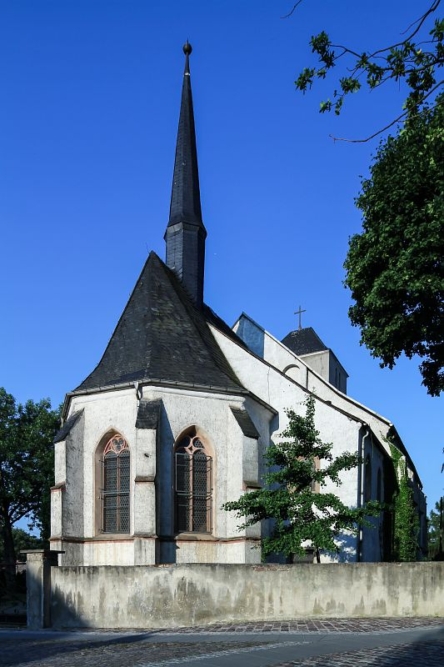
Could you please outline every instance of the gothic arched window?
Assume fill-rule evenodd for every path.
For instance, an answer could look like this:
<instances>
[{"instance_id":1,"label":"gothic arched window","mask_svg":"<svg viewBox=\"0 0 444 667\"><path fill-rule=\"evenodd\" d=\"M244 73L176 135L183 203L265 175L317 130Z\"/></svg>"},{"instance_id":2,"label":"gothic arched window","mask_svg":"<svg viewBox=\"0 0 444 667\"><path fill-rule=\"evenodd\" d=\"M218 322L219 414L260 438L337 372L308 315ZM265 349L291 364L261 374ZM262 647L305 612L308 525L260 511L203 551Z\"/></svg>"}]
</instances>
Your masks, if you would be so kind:
<instances>
[{"instance_id":1,"label":"gothic arched window","mask_svg":"<svg viewBox=\"0 0 444 667\"><path fill-rule=\"evenodd\" d=\"M126 440L119 434L114 434L106 444L103 451L101 495L102 507L102 531L108 533L130 533L130 452Z\"/></svg>"},{"instance_id":2,"label":"gothic arched window","mask_svg":"<svg viewBox=\"0 0 444 667\"><path fill-rule=\"evenodd\" d=\"M212 494L211 484L212 458L207 454L205 446L198 435L187 435L178 442L175 448L175 525L176 532L211 532Z\"/></svg>"}]
</instances>

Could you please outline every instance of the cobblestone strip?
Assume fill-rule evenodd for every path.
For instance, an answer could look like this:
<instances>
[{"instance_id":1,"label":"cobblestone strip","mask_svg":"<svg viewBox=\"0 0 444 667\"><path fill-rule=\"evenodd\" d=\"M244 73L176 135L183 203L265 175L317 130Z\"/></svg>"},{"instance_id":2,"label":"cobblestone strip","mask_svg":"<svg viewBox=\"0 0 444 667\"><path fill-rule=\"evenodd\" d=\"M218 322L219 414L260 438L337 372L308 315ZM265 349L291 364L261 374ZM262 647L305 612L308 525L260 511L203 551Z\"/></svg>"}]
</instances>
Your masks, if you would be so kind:
<instances>
[{"instance_id":1,"label":"cobblestone strip","mask_svg":"<svg viewBox=\"0 0 444 667\"><path fill-rule=\"evenodd\" d=\"M409 618L339 619L324 620L268 622L254 622L238 624L224 624L220 623L206 626L193 626L178 628L173 630L169 629L158 630L155 634L201 634L224 633L262 633L273 632L306 633L316 632L329 633L384 633L407 630L422 627L437 627L444 626L444 618L416 618Z\"/></svg>"},{"instance_id":2,"label":"cobblestone strip","mask_svg":"<svg viewBox=\"0 0 444 667\"><path fill-rule=\"evenodd\" d=\"M215 652L214 651L205 653L200 655L189 656L185 658L181 657L176 658L159 662L150 662L138 664L134 667L165 667L171 664L182 664L197 660L214 659L214 658L233 654L250 653L250 652L266 650L276 648L280 648L288 646L296 646L310 643L307 641L287 641L289 642L269 643L251 646L246 648L237 648L238 645L233 646L229 649Z\"/></svg>"},{"instance_id":3,"label":"cobblestone strip","mask_svg":"<svg viewBox=\"0 0 444 667\"><path fill-rule=\"evenodd\" d=\"M324 656L314 657L276 664L270 667L444 667L444 639L431 642L422 642L412 645L400 645L331 654Z\"/></svg>"}]
</instances>

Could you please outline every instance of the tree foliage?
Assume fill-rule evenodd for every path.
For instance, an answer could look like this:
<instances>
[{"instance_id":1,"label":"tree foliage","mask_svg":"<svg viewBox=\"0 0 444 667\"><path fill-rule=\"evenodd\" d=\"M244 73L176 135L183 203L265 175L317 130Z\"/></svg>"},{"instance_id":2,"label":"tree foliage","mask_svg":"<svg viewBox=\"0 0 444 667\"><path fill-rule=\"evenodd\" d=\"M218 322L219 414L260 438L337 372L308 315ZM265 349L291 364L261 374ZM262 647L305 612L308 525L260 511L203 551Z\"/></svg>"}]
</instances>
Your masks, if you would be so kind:
<instances>
[{"instance_id":1,"label":"tree foliage","mask_svg":"<svg viewBox=\"0 0 444 667\"><path fill-rule=\"evenodd\" d=\"M434 509L430 510L428 521L428 545L429 557L433 560L444 560L444 497L441 497L439 501L435 503Z\"/></svg>"},{"instance_id":2,"label":"tree foliage","mask_svg":"<svg viewBox=\"0 0 444 667\"><path fill-rule=\"evenodd\" d=\"M359 526L366 522L365 516L380 514L381 505L373 501L361 508L349 508L333 493L316 492L315 485L321 489L330 481L339 487L341 473L355 468L359 462L358 454L346 452L335 458L332 453L332 443L323 443L315 426L315 405L313 396L306 399L306 416L297 415L293 410L286 411L290 423L282 435L283 440L270 446L265 453L266 463L269 471L264 475L264 488L246 493L236 501L227 502L222 508L229 511L235 511L237 517L246 519L240 529L254 524L265 519L273 519L272 535L262 538L263 556L273 553L282 553L287 556L304 553L304 546L311 545L316 551L323 550L331 552L339 552L338 538L343 531L356 532Z\"/></svg>"},{"instance_id":3,"label":"tree foliage","mask_svg":"<svg viewBox=\"0 0 444 667\"><path fill-rule=\"evenodd\" d=\"M347 96L365 87L372 90L390 82L404 85L406 92L405 107L399 116L364 140L368 140L400 121L404 122L396 136L389 137L380 144L370 170L370 177L362 180L362 191L355 201L363 216L363 232L351 238L345 264L346 274L345 285L350 288L354 302L349 311L351 322L361 330L361 341L384 366L392 368L403 352L409 359L416 355L422 360L420 367L422 381L430 395L438 396L444 388L444 194L444 93L439 91L444 83L439 72L444 63L444 20L437 15L442 0L429 0L425 11L404 30L400 39L387 46L371 51L333 43L325 30L310 39L311 48L318 60L317 66L304 68L295 83L297 89L306 92L318 80L335 73L338 82L332 99L321 101L320 111L340 114ZM298 0L290 14L302 3Z\"/></svg>"},{"instance_id":4,"label":"tree foliage","mask_svg":"<svg viewBox=\"0 0 444 667\"><path fill-rule=\"evenodd\" d=\"M402 454L394 445L390 445L391 453L397 481L397 488L393 500L394 522L394 536L393 555L395 561L404 562L413 562L418 560L419 536L419 520L418 511L415 503L413 490L410 482L408 476L405 457Z\"/></svg>"},{"instance_id":5,"label":"tree foliage","mask_svg":"<svg viewBox=\"0 0 444 667\"><path fill-rule=\"evenodd\" d=\"M444 21L435 15L442 0L432 0L424 13L420 16L404 31L402 39L373 51L363 50L332 42L328 34L324 31L311 37L310 44L313 53L317 56L318 65L304 68L295 82L296 88L304 92L310 89L317 79L325 79L331 70L339 68L337 88L333 92L333 99L323 100L320 104L320 112L333 112L340 115L346 97L366 87L372 90L388 82L404 82L407 88L407 96L403 113L376 134L386 129L401 119L418 113L424 104L444 83L439 77L438 71L444 63Z\"/></svg>"},{"instance_id":6,"label":"tree foliage","mask_svg":"<svg viewBox=\"0 0 444 667\"><path fill-rule=\"evenodd\" d=\"M444 560L444 554L443 550L444 544L444 497L441 497L439 501L435 503L434 509L430 511L428 522L428 544L429 558L433 560Z\"/></svg>"},{"instance_id":7,"label":"tree foliage","mask_svg":"<svg viewBox=\"0 0 444 667\"><path fill-rule=\"evenodd\" d=\"M22 405L17 403L13 396L0 387L0 532L4 561L12 567L16 558L13 534L13 525L24 517L28 517L32 523L40 529L44 538L49 538L49 499L50 487L53 481L53 450L51 446L60 422L60 411L51 409L50 400L43 400L37 403L31 400Z\"/></svg>"},{"instance_id":8,"label":"tree foliage","mask_svg":"<svg viewBox=\"0 0 444 667\"><path fill-rule=\"evenodd\" d=\"M40 537L31 534L20 528L12 528L12 534L15 552L17 560L25 562L25 557L19 553L23 550L32 549L43 549L45 546L45 540ZM5 557L4 550L4 546L2 541L0 541L0 564L4 561Z\"/></svg>"},{"instance_id":9,"label":"tree foliage","mask_svg":"<svg viewBox=\"0 0 444 667\"><path fill-rule=\"evenodd\" d=\"M438 98L436 105L410 118L398 136L389 138L380 145L371 168L370 178L362 180L362 191L355 202L363 215L363 232L351 238L345 264L346 274L345 285L350 288L354 302L349 311L351 322L361 330L361 341L383 365L392 368L403 351L409 358L416 355L423 359L420 368L424 384L431 395L438 395L444 388L444 95Z\"/></svg>"}]
</instances>

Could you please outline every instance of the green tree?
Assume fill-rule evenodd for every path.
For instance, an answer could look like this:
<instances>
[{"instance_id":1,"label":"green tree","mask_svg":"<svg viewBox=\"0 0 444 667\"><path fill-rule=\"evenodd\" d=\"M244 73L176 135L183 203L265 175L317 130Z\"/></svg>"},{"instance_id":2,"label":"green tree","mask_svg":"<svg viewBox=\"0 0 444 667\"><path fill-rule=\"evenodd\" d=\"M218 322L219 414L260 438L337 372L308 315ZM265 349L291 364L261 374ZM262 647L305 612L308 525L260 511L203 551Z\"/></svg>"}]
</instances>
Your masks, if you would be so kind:
<instances>
[{"instance_id":1,"label":"green tree","mask_svg":"<svg viewBox=\"0 0 444 667\"><path fill-rule=\"evenodd\" d=\"M265 519L273 519L272 535L262 538L263 556L273 553L282 553L287 556L304 553L304 543L310 543L317 553L321 550L339 552L338 538L343 531L356 532L360 525L366 524L366 517L380 515L381 505L373 500L361 508L349 508L333 493L316 492L315 486L324 487L329 480L339 486L341 472L355 468L360 460L357 454L345 452L335 458L332 453L332 443L323 443L315 426L315 402L313 396L306 399L306 416L297 415L292 409L287 411L289 423L282 435L283 440L270 446L264 455L269 472L264 475L264 488L246 493L237 500L225 503L223 508L228 511L235 511L237 516L245 519L240 529L254 524Z\"/></svg>"},{"instance_id":2,"label":"green tree","mask_svg":"<svg viewBox=\"0 0 444 667\"><path fill-rule=\"evenodd\" d=\"M438 70L444 65L444 20L435 16L442 0L432 0L424 13L411 23L407 30L403 31L403 39L373 51L369 51L333 43L325 30L310 38L310 44L312 51L318 59L318 65L304 68L295 82L296 88L303 92L309 90L317 79L325 79L332 69L337 73L338 86L333 92L333 101L329 99L322 101L320 105L320 112L333 111L339 116L347 96L367 86L370 91L389 82L404 83L408 91L403 112L386 126L364 140L368 140L402 119L418 113L423 105L444 83L438 76ZM291 14L303 0L299 0L294 6Z\"/></svg>"},{"instance_id":3,"label":"green tree","mask_svg":"<svg viewBox=\"0 0 444 667\"><path fill-rule=\"evenodd\" d=\"M430 395L438 396L444 388L444 264L442 260L444 245L444 94L440 92L444 79L440 78L440 70L444 63L444 20L436 16L442 0L430 0L427 9L402 32L402 39L372 52L333 43L325 30L310 39L311 48L318 60L317 66L304 68L295 83L297 89L306 92L318 80L334 74L338 82L331 98L321 102L320 111L340 114L347 96L364 88L374 89L391 82L404 85L407 94L401 115L362 141L367 141L399 122L403 123L395 136L389 137L380 144L370 170L371 176L362 181L362 191L355 201L363 216L363 232L351 238L345 264L346 274L345 285L350 288L354 302L348 313L353 325L360 327L361 341L384 366L392 368L403 353L409 358L417 355L422 361L420 367L422 382ZM294 4L291 14L303 0Z\"/></svg>"},{"instance_id":4,"label":"green tree","mask_svg":"<svg viewBox=\"0 0 444 667\"><path fill-rule=\"evenodd\" d=\"M350 288L354 303L348 311L352 324L360 328L362 341L374 357L381 359L381 366L392 367L403 352L409 359L415 355L423 359L420 368L424 384L430 394L436 396L444 389L444 100L444 93L433 108L425 108L421 113L410 118L398 136L389 138L380 145L371 169L371 177L362 181L362 192L355 202L363 215L363 232L351 237L345 265L346 273L345 285Z\"/></svg>"},{"instance_id":5,"label":"green tree","mask_svg":"<svg viewBox=\"0 0 444 667\"><path fill-rule=\"evenodd\" d=\"M31 534L20 528L12 528L12 534L15 551L18 560L25 560L20 555L21 550L32 549L42 549L45 545L45 540L40 537ZM4 547L2 542L0 540L0 562L4 562Z\"/></svg>"},{"instance_id":6,"label":"green tree","mask_svg":"<svg viewBox=\"0 0 444 667\"><path fill-rule=\"evenodd\" d=\"M444 560L444 553L443 549L444 545L444 495L435 505L434 510L430 511L428 522L428 546L429 558L433 560Z\"/></svg>"},{"instance_id":7,"label":"green tree","mask_svg":"<svg viewBox=\"0 0 444 667\"><path fill-rule=\"evenodd\" d=\"M22 405L17 403L13 396L0 387L0 537L2 544L4 561L7 565L8 583L13 585L16 556L13 529L14 523L27 516L31 523L41 529L43 539L49 538L49 495L53 477L53 455L52 442L60 423L60 411L51 409L50 400L43 400L37 403L31 400Z\"/></svg>"}]
</instances>

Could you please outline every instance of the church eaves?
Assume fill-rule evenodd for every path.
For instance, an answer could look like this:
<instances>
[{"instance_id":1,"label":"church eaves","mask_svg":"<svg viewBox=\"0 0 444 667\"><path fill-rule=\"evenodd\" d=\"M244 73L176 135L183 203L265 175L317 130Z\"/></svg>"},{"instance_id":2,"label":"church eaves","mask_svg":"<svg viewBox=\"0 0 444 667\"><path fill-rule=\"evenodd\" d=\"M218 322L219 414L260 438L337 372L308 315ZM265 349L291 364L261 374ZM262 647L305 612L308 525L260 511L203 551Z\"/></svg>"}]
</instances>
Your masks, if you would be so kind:
<instances>
[{"instance_id":1,"label":"church eaves","mask_svg":"<svg viewBox=\"0 0 444 667\"><path fill-rule=\"evenodd\" d=\"M208 307L197 308L175 275L159 258L155 253L151 252L102 358L95 369L75 391L79 392L110 387L131 382L145 382L155 384L168 384L234 393L246 393L216 342L207 322L211 322L214 316Z\"/></svg>"},{"instance_id":2,"label":"church eaves","mask_svg":"<svg viewBox=\"0 0 444 667\"><path fill-rule=\"evenodd\" d=\"M165 235L166 247L166 264L175 272L197 306L201 307L203 303L205 249L205 240L207 233L202 219L194 116L189 65L189 59L192 49L188 41L183 48L185 55L185 67L183 81L180 113L177 137L169 219Z\"/></svg>"}]
</instances>

